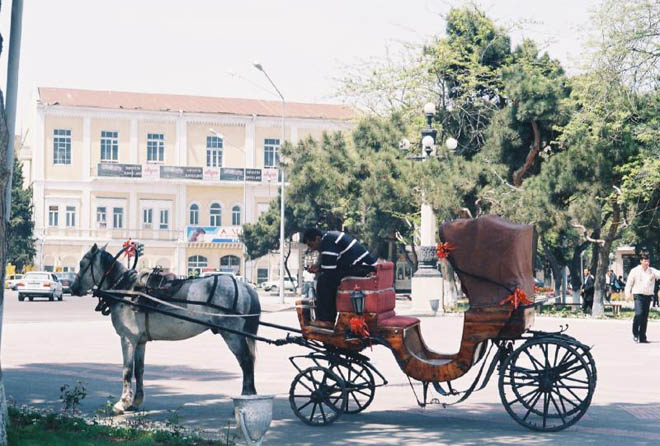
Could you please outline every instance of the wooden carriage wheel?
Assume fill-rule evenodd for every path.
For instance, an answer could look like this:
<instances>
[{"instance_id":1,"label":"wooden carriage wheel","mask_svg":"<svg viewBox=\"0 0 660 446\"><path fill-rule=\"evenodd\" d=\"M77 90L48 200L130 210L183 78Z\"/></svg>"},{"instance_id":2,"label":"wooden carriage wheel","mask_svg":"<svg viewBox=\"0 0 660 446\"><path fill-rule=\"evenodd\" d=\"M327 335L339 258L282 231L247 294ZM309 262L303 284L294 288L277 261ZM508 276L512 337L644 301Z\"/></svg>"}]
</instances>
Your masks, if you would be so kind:
<instances>
[{"instance_id":1,"label":"wooden carriage wheel","mask_svg":"<svg viewBox=\"0 0 660 446\"><path fill-rule=\"evenodd\" d=\"M347 397L346 388L343 380L327 368L317 366L308 368L300 372L294 379L290 387L289 398L291 407L296 415L306 424L316 426L331 424L341 416L347 404Z\"/></svg>"},{"instance_id":2,"label":"wooden carriage wheel","mask_svg":"<svg viewBox=\"0 0 660 446\"><path fill-rule=\"evenodd\" d=\"M343 412L350 414L355 414L364 410L372 403L375 393L375 380L373 374L363 363L351 361L345 362L337 362L331 365L330 370L342 379L345 383L347 395L347 403Z\"/></svg>"},{"instance_id":3,"label":"wooden carriage wheel","mask_svg":"<svg viewBox=\"0 0 660 446\"><path fill-rule=\"evenodd\" d=\"M582 417L590 405L595 388L595 381L591 365L586 361L584 351L566 340L554 337L543 337L530 340L514 351L505 361L500 371L499 388L501 399L508 413L520 424L530 429L540 431L559 431L572 425Z\"/></svg>"}]
</instances>

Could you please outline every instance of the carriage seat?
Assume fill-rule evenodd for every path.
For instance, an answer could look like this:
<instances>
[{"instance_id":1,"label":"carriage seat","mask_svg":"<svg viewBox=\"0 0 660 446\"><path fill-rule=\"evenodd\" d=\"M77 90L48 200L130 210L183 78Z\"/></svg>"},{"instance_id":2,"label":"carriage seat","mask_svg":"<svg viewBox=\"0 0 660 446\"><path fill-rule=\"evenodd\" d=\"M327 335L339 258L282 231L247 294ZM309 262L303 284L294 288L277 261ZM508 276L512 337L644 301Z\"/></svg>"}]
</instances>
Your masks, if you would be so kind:
<instances>
[{"instance_id":1,"label":"carriage seat","mask_svg":"<svg viewBox=\"0 0 660 446\"><path fill-rule=\"evenodd\" d=\"M371 274L367 277L346 277L340 283L337 294L336 305L338 312L353 312L350 296L356 286L365 294L365 300L364 311L370 313L377 313L378 327L404 328L420 322L415 318L400 316L396 316L394 309L396 301L395 291L393 287L394 271L394 266L392 262L384 262L376 265L376 272Z\"/></svg>"}]
</instances>

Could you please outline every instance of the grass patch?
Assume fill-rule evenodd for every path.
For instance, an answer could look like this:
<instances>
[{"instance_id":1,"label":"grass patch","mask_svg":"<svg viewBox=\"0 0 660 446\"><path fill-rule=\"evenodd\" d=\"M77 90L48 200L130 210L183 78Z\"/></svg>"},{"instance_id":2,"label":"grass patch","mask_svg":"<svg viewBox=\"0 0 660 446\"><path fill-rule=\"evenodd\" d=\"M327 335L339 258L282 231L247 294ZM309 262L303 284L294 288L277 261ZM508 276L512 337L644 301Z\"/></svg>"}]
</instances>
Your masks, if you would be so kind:
<instances>
[{"instance_id":1,"label":"grass patch","mask_svg":"<svg viewBox=\"0 0 660 446\"><path fill-rule=\"evenodd\" d=\"M10 424L8 428L8 446L115 446L119 445L132 446L162 446L166 445L187 446L207 446L234 445L234 441L205 440L198 435L185 433L182 428L176 429L164 429L150 426L143 419L139 426L132 426L108 425L102 424L96 419L89 421L82 418L61 413L44 413L30 409L9 407Z\"/></svg>"}]
</instances>

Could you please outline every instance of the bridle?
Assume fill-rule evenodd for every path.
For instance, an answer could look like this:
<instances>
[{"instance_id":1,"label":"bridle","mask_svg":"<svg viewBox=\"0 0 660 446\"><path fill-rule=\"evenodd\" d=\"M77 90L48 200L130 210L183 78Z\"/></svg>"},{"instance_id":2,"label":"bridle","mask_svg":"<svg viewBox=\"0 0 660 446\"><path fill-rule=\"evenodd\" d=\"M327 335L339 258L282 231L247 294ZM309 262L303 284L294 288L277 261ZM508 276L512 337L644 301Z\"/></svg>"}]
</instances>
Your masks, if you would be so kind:
<instances>
[{"instance_id":1,"label":"bridle","mask_svg":"<svg viewBox=\"0 0 660 446\"><path fill-rule=\"evenodd\" d=\"M79 278L82 278L89 269L92 277L93 287L100 289L106 279L114 269L116 263L118 259L123 253L129 249L131 249L130 245L125 246L114 256L110 265L105 271L101 277L100 282L97 284L95 277L93 263L94 265L94 259L99 252L107 252L103 249L98 249L92 253L90 258L88 257L91 253L87 253L83 258L88 258L89 262L83 270L79 274ZM134 269L137 262L137 254L132 268Z\"/></svg>"}]
</instances>

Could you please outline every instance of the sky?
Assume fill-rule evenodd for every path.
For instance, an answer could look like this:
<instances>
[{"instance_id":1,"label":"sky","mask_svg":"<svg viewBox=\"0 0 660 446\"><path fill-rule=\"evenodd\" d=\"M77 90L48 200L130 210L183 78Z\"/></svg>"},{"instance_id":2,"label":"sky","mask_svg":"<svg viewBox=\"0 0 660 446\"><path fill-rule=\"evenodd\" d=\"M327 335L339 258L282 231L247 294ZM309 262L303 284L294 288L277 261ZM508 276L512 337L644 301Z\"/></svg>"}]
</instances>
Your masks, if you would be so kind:
<instances>
[{"instance_id":1,"label":"sky","mask_svg":"<svg viewBox=\"0 0 660 446\"><path fill-rule=\"evenodd\" d=\"M16 133L24 133L29 126L35 109L35 91L38 86L279 100L264 75L253 67L254 61L262 64L287 101L337 103L337 81L349 66L384 57L388 48L395 48L402 42L421 43L444 33L444 16L451 7L465 5L463 0L336 0L178 0L25 0L19 79L19 106ZM532 38L553 57L560 60L569 73L577 71L590 11L600 0L480 0L477 4L499 25L510 28L514 45L524 37ZM5 91L11 0L4 0L0 13L0 31L5 40L0 62L0 83Z\"/></svg>"}]
</instances>

